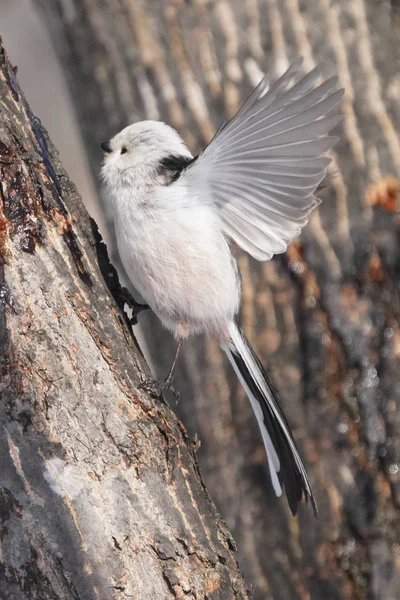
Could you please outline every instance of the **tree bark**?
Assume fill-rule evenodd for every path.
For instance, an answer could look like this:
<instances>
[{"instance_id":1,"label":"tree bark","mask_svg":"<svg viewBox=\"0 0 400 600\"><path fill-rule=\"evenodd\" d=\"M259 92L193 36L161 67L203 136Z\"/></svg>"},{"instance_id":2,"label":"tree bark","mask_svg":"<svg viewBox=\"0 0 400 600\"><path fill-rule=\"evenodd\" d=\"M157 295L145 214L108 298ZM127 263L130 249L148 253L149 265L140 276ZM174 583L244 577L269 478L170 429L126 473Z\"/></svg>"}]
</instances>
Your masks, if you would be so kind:
<instances>
[{"instance_id":1,"label":"tree bark","mask_svg":"<svg viewBox=\"0 0 400 600\"><path fill-rule=\"evenodd\" d=\"M77 192L59 162L57 154L25 100L3 47L0 45L0 373L0 457L0 597L5 600L57 600L206 598L211 599L249 598L233 553L234 543L208 495L199 474L193 445L169 406L138 389L138 383L149 374L133 337L104 283L96 258L96 243L89 219ZM105 268L104 248L98 247Z\"/></svg>"},{"instance_id":2,"label":"tree bark","mask_svg":"<svg viewBox=\"0 0 400 600\"><path fill-rule=\"evenodd\" d=\"M324 60L326 77L336 72L346 93L343 105L345 119L323 203L299 241L293 244L286 255L261 265L240 253L244 292L242 318L245 330L273 374L309 472L321 511L317 522L306 508L293 520L284 501L276 501L269 485L264 450L248 403L213 341L193 340L187 344L178 369L177 384L192 403L181 402L177 409L191 432L198 432L202 445L200 460L208 487L238 541L241 562L258 599L356 599L393 600L400 597L399 529L400 487L400 390L398 382L400 329L399 262L400 257L398 207L400 164L400 87L398 70L400 63L399 13L394 2L370 0L220 0L212 2L205 0L84 0L78 2L38 1L52 29L56 47L66 69L94 173L98 172L100 160L99 144L132 121L148 118L164 120L177 128L193 152L199 151L226 118L233 114L264 70L278 75L295 56L303 55L306 70ZM147 339L160 372L165 372L172 353L170 338L146 315Z\"/></svg>"}]
</instances>

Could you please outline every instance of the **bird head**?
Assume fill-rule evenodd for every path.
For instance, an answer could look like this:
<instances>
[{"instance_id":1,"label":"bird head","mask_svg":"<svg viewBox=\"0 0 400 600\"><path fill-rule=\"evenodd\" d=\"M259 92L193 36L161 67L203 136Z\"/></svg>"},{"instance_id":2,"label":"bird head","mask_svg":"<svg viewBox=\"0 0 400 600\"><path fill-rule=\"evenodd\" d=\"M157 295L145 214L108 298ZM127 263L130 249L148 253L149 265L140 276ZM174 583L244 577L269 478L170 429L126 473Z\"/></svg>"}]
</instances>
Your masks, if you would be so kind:
<instances>
[{"instance_id":1,"label":"bird head","mask_svg":"<svg viewBox=\"0 0 400 600\"><path fill-rule=\"evenodd\" d=\"M150 120L132 124L121 131L110 140L101 144L104 154L104 160L101 173L106 184L113 186L122 181L142 180L149 183L160 175L160 167L172 156L180 156L190 161L192 155L177 132L165 123Z\"/></svg>"}]
</instances>

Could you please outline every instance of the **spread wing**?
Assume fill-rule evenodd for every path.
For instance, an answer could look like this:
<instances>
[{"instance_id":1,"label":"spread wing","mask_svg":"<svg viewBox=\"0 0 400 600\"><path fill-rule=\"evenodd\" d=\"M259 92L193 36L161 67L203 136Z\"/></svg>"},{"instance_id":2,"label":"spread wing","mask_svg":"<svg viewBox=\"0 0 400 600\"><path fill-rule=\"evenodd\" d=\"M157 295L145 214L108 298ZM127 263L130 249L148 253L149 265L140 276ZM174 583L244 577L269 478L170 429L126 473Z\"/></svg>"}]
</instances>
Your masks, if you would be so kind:
<instances>
[{"instance_id":1,"label":"spread wing","mask_svg":"<svg viewBox=\"0 0 400 600\"><path fill-rule=\"evenodd\" d=\"M293 78L298 73L301 60L294 63L283 76L269 88L265 76L234 117L219 130L204 151L192 162L183 175L202 197L212 198L218 210L225 234L236 241L238 245L258 260L268 260L275 254L284 252L291 241L296 237L307 222L310 212L319 202L314 195L316 188L324 177L330 160L322 155L331 148L339 138L326 136L343 118L338 109L344 90L337 90L337 77L333 77L314 88L322 70L319 66L292 85Z\"/></svg>"}]
</instances>

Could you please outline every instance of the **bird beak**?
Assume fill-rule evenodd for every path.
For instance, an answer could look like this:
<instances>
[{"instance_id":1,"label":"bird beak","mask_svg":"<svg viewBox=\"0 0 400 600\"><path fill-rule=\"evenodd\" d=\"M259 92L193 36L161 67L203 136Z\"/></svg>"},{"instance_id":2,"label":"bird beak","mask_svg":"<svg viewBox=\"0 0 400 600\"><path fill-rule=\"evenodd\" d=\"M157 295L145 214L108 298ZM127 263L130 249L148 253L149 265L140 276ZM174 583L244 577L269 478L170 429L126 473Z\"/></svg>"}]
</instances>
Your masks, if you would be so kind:
<instances>
[{"instance_id":1,"label":"bird beak","mask_svg":"<svg viewBox=\"0 0 400 600\"><path fill-rule=\"evenodd\" d=\"M112 152L112 149L109 141L108 141L101 143L101 147L104 152L108 154Z\"/></svg>"}]
</instances>

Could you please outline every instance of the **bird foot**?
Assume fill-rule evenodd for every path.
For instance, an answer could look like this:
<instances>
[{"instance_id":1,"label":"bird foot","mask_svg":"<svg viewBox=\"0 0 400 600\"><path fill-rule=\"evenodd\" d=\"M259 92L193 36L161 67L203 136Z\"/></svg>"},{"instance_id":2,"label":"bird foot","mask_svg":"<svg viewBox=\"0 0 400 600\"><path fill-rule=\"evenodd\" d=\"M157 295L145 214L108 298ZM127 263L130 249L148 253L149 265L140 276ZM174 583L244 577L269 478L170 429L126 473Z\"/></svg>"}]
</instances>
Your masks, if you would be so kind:
<instances>
[{"instance_id":1,"label":"bird foot","mask_svg":"<svg viewBox=\"0 0 400 600\"><path fill-rule=\"evenodd\" d=\"M137 316L141 311L150 309L150 306L146 304L142 304L135 302L134 306L130 305L130 308L132 308L132 315L128 320L130 325L132 326L137 324L138 322Z\"/></svg>"},{"instance_id":2,"label":"bird foot","mask_svg":"<svg viewBox=\"0 0 400 600\"><path fill-rule=\"evenodd\" d=\"M146 380L140 384L139 384L138 388L150 392L154 393L158 396L162 395L167 390L172 392L178 402L180 397L180 393L173 385L173 377L168 377L165 379L160 381L158 380Z\"/></svg>"},{"instance_id":3,"label":"bird foot","mask_svg":"<svg viewBox=\"0 0 400 600\"><path fill-rule=\"evenodd\" d=\"M138 303L133 297L129 290L125 287L121 287L117 292L118 300L121 305L127 304L132 311L132 317L128 319L130 326L136 325L138 321L137 316L141 311L145 310L150 309L149 305L145 304Z\"/></svg>"}]
</instances>

